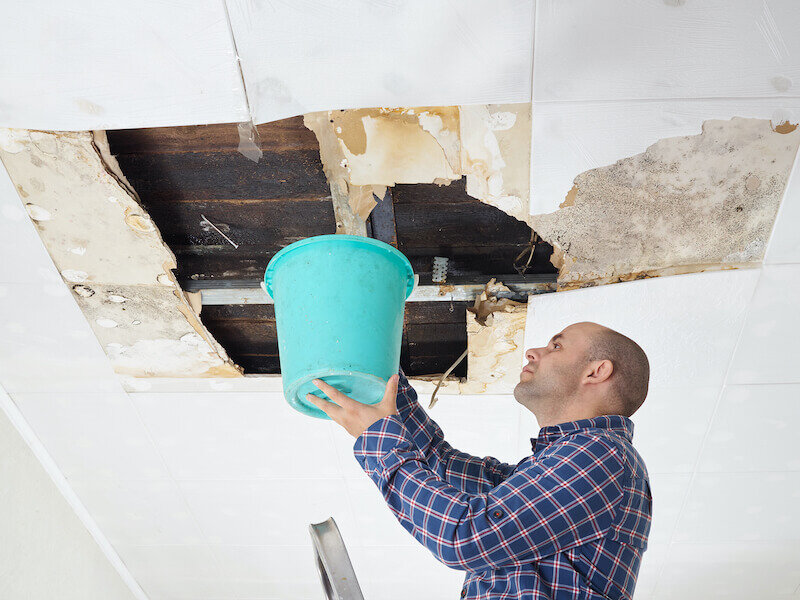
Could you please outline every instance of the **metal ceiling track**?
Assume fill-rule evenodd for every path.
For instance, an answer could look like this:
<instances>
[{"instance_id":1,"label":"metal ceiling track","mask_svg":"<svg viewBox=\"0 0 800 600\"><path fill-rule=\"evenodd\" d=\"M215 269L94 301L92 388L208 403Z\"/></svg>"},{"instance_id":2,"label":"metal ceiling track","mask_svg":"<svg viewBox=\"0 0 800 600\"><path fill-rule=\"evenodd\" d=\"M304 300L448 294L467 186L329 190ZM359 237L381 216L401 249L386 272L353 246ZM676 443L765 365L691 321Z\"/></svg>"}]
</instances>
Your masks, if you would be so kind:
<instances>
[{"instance_id":1,"label":"metal ceiling track","mask_svg":"<svg viewBox=\"0 0 800 600\"><path fill-rule=\"evenodd\" d=\"M202 305L272 304L273 300L263 288L263 282L256 280L241 280L207 281L188 280L180 283L186 292L201 292ZM451 283L422 285L418 283L406 302L457 301L474 301L485 289L486 283ZM548 275L507 276L495 278L509 288L511 292L500 291L495 295L499 298L505 297L517 301L526 302L528 295L552 292L556 290L556 274Z\"/></svg>"}]
</instances>

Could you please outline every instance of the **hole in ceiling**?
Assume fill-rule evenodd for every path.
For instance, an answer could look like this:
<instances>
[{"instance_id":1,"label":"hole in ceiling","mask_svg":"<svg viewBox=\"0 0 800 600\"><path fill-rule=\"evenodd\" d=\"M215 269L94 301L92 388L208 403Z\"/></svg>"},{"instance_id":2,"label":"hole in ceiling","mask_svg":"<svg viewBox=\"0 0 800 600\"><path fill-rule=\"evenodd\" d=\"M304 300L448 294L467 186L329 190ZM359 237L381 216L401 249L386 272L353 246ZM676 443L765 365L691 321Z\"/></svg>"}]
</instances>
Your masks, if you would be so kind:
<instances>
[{"instance_id":1,"label":"hole in ceiling","mask_svg":"<svg viewBox=\"0 0 800 600\"><path fill-rule=\"evenodd\" d=\"M238 152L239 138L236 124L222 124L106 131L110 149L177 261L176 277L183 290L259 288L268 261L282 248L298 240L336 232L336 220L329 184L323 169L318 141L300 116L257 126L263 158L256 164ZM448 257L446 285L484 284L493 277L512 287L516 283L555 278L556 269L550 262L552 246L536 238L533 244L530 226L467 194L465 177L447 184L401 184L390 186L391 210L373 210L365 222L367 235L394 245L408 257L423 286L433 286L433 257ZM407 302L400 363L408 375L421 376L444 373L467 348L466 311L473 301L447 300L447 286L442 286L445 300ZM246 374L278 374L280 370L273 304L236 303L234 298L228 303L203 306L200 320ZM466 378L467 361L463 359L450 375Z\"/></svg>"}]
</instances>

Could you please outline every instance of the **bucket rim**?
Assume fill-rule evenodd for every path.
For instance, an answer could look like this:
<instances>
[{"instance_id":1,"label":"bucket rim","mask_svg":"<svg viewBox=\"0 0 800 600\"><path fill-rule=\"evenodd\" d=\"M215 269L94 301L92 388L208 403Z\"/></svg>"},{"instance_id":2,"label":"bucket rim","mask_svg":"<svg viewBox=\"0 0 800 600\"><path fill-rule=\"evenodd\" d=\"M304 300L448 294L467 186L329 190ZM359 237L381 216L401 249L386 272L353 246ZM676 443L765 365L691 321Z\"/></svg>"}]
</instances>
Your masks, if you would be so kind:
<instances>
[{"instance_id":1,"label":"bucket rim","mask_svg":"<svg viewBox=\"0 0 800 600\"><path fill-rule=\"evenodd\" d=\"M283 248L271 258L264 273L264 282L267 293L274 299L271 283L273 274L278 263L290 253L311 244L327 241L350 241L363 244L385 252L401 260L406 269L407 275L406 299L412 294L415 284L415 275L411 263L404 254L389 244L377 239L347 234L326 234L315 236L311 236L293 243Z\"/></svg>"}]
</instances>

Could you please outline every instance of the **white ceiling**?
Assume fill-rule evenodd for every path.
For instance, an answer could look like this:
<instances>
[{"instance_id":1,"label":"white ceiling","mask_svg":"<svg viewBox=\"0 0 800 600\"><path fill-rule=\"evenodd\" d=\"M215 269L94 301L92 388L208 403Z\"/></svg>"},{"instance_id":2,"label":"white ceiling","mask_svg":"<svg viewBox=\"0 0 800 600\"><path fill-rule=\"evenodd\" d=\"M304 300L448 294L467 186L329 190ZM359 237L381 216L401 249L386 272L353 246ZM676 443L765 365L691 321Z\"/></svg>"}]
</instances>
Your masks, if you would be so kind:
<instances>
[{"instance_id":1,"label":"white ceiling","mask_svg":"<svg viewBox=\"0 0 800 600\"><path fill-rule=\"evenodd\" d=\"M4 170L0 174L0 234L7 250L0 264L0 360L1 406L27 421L97 526L150 599L320 598L306 525L336 516L368 600L403 597L423 600L456 595L463 576L440 565L399 527L352 457L352 439L339 429L292 412L269 377L229 382L175 380L138 393L126 393L44 248ZM530 301L525 345L541 344L570 321L594 320L618 329L641 342L654 364L650 398L635 416L634 441L648 464L654 493L654 524L635 598L776 598L800 598L800 468L792 430L800 414L800 374L794 342L800 335L795 299L800 296L800 177L797 162L764 261L760 268L651 279L534 297ZM665 135L693 134L710 117L800 115L800 44L795 35L800 17L793 0L630 3L626 1L553 0L536 2L532 213L555 209L579 172L638 152ZM526 101L530 99L531 2L453 3L282 3L275 0L256 10L254 3L228 2L256 123L324 108ZM17 6L0 39L4 61L0 94L0 126L71 130L243 121L249 118L221 3L140 2L136 6L50 3ZM444 396L431 413L457 448L516 461L526 452L538 426L509 396ZM386 564L399 564L415 577L400 577Z\"/></svg>"}]
</instances>

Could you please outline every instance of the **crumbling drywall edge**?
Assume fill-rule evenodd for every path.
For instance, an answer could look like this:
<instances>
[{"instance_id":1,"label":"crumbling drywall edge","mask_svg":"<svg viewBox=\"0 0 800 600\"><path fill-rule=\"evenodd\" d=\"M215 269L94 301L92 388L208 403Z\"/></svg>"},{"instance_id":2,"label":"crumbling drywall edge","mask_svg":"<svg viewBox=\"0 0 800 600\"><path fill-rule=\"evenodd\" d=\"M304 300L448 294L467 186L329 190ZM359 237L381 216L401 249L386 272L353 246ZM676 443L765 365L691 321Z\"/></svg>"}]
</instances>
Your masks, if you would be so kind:
<instances>
[{"instance_id":1,"label":"crumbling drywall edge","mask_svg":"<svg viewBox=\"0 0 800 600\"><path fill-rule=\"evenodd\" d=\"M231 360L226 351L214 338L202 323L200 316L200 312L195 310L195 307L179 284L172 271L177 268L177 260L174 253L164 241L159 228L156 224L155 232L164 248L171 257L171 261L163 263L162 267L174 286L173 293L182 304L178 307L195 331L213 348L223 361L227 362L243 375L243 370ZM97 152L100 162L110 176L115 179L120 186L140 208L143 214L148 214L136 191L124 175L115 157L111 154L110 149L105 131L92 131L92 145ZM217 377L218 375L213 374L209 376ZM218 376L226 376L222 374Z\"/></svg>"},{"instance_id":2,"label":"crumbling drywall edge","mask_svg":"<svg viewBox=\"0 0 800 600\"><path fill-rule=\"evenodd\" d=\"M232 362L225 351L205 328L192 305L197 299L189 299L174 279L175 257L111 155L104 132L52 132L4 129L0 138L0 151L12 181L44 245L91 326L118 375L137 377L243 377L243 370ZM167 352L171 365L167 366L146 348Z\"/></svg>"}]
</instances>

